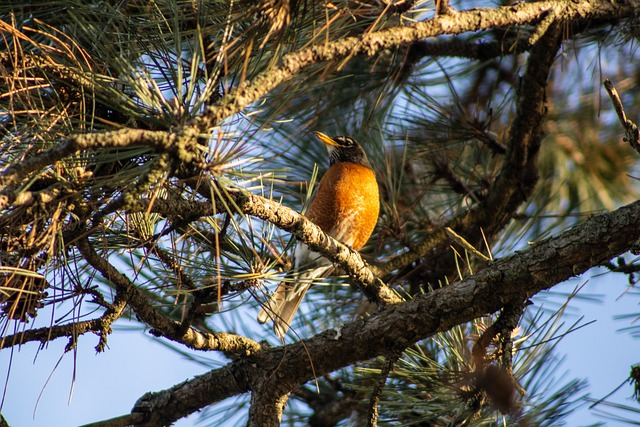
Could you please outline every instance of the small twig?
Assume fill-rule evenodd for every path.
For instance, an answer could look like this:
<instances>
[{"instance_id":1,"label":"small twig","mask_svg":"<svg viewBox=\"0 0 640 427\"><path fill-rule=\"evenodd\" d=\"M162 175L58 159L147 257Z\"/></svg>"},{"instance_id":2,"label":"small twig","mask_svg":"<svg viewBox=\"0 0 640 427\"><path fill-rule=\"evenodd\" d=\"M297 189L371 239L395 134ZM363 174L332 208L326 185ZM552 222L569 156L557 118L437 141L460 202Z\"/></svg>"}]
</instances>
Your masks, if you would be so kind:
<instances>
[{"instance_id":1,"label":"small twig","mask_svg":"<svg viewBox=\"0 0 640 427\"><path fill-rule=\"evenodd\" d=\"M528 302L522 304L505 306L495 324L498 330L501 354L501 358L500 362L502 367L511 375L513 375L512 361L513 345L512 334L518 324ZM514 377L514 386L520 394L525 395L526 391L522 388Z\"/></svg>"},{"instance_id":2,"label":"small twig","mask_svg":"<svg viewBox=\"0 0 640 427\"><path fill-rule=\"evenodd\" d=\"M623 256L617 258L617 265L610 261L603 263L602 266L608 269L612 272L622 273L628 276L629 284L634 287L637 282L636 273L640 272L640 265L634 264L627 264Z\"/></svg>"},{"instance_id":3,"label":"small twig","mask_svg":"<svg viewBox=\"0 0 640 427\"><path fill-rule=\"evenodd\" d=\"M449 1L450 0L436 0L436 8L435 12L436 16L451 15L452 15L456 12L454 8L450 6Z\"/></svg>"},{"instance_id":4,"label":"small twig","mask_svg":"<svg viewBox=\"0 0 640 427\"><path fill-rule=\"evenodd\" d=\"M631 371L629 379L634 386L634 390L633 397L636 401L640 401L640 365L634 365L631 367Z\"/></svg>"},{"instance_id":5,"label":"small twig","mask_svg":"<svg viewBox=\"0 0 640 427\"><path fill-rule=\"evenodd\" d=\"M491 261L491 259L482 253L478 250L466 240L452 229L446 226L445 230L447 234L453 241L457 243L461 246L466 250L486 262Z\"/></svg>"},{"instance_id":6,"label":"small twig","mask_svg":"<svg viewBox=\"0 0 640 427\"><path fill-rule=\"evenodd\" d=\"M232 287L227 280L222 286L222 289L218 290L219 286L217 283L198 288L192 292L193 300L192 300L188 310L182 319L181 328L185 331L193 324L194 320L200 316L211 313L218 310L220 306L218 297L228 294ZM252 287L257 285L257 280L253 279L240 282L240 286L245 288ZM214 309L210 309L211 305L213 305ZM251 285L246 285L247 281Z\"/></svg>"},{"instance_id":7,"label":"small twig","mask_svg":"<svg viewBox=\"0 0 640 427\"><path fill-rule=\"evenodd\" d=\"M378 410L382 392L386 383L388 377L393 368L395 363L402 354L402 349L387 356L384 364L381 370L379 378L371 393L369 404L368 421L367 427L376 427L379 414L379 410Z\"/></svg>"},{"instance_id":8,"label":"small twig","mask_svg":"<svg viewBox=\"0 0 640 427\"><path fill-rule=\"evenodd\" d=\"M534 45L547 31L551 25L556 19L557 15L552 11L546 13L542 20L538 24L528 41L530 46Z\"/></svg>"},{"instance_id":9,"label":"small twig","mask_svg":"<svg viewBox=\"0 0 640 427\"><path fill-rule=\"evenodd\" d=\"M144 246L148 252L155 255L162 263L166 267L170 269L174 272L178 286L186 289L189 291L196 291L198 288L193 280L184 270L180 262L173 257L168 251L160 247L155 243L149 241L144 243Z\"/></svg>"},{"instance_id":10,"label":"small twig","mask_svg":"<svg viewBox=\"0 0 640 427\"><path fill-rule=\"evenodd\" d=\"M116 292L113 304L109 306L109 307L98 323L100 328L99 333L100 338L98 344L95 348L98 353L103 352L107 346L107 337L112 331L111 325L122 315L127 305L127 298L119 292Z\"/></svg>"},{"instance_id":11,"label":"small twig","mask_svg":"<svg viewBox=\"0 0 640 427\"><path fill-rule=\"evenodd\" d=\"M86 424L80 427L125 427L135 425L144 422L146 417L145 414L138 412L133 412L133 413L102 421L94 423Z\"/></svg>"},{"instance_id":12,"label":"small twig","mask_svg":"<svg viewBox=\"0 0 640 427\"><path fill-rule=\"evenodd\" d=\"M620 96L610 80L611 79L605 79L603 84L611 99L613 107L617 114L620 122L625 129L626 133L624 140L630 143L631 147L639 153L640 153L640 130L634 122L628 119L625 113Z\"/></svg>"},{"instance_id":13,"label":"small twig","mask_svg":"<svg viewBox=\"0 0 640 427\"><path fill-rule=\"evenodd\" d=\"M410 10L415 4L417 0L383 0L385 7L390 13L397 14L402 14Z\"/></svg>"},{"instance_id":14,"label":"small twig","mask_svg":"<svg viewBox=\"0 0 640 427\"><path fill-rule=\"evenodd\" d=\"M497 320L484 331L472 348L472 357L475 367L473 374L474 382L474 394L483 394L489 397L493 405L503 413L512 413L519 408L514 405L515 399L514 392L516 391L522 395L527 394L512 373L512 345L511 334L517 326L526 304L506 305L502 310ZM497 340L499 344L499 352L489 355L489 346ZM499 364L495 363L499 356Z\"/></svg>"},{"instance_id":15,"label":"small twig","mask_svg":"<svg viewBox=\"0 0 640 427\"><path fill-rule=\"evenodd\" d=\"M76 337L84 334L88 332L96 332L100 337L99 344L95 347L97 352L104 351L108 334L112 331L111 326L122 314L126 306L126 301L119 293L112 304L106 304L107 310L100 318L84 321L69 323L61 325L54 325L41 328L28 330L11 335L0 337L0 349L35 341L45 344L46 343L62 337Z\"/></svg>"},{"instance_id":16,"label":"small twig","mask_svg":"<svg viewBox=\"0 0 640 427\"><path fill-rule=\"evenodd\" d=\"M471 189L461 180L460 180L446 162L435 158L431 160L435 170L436 178L441 178L447 181L453 190L454 191L464 196L469 196L477 203L481 203L480 197L475 191Z\"/></svg>"}]
</instances>

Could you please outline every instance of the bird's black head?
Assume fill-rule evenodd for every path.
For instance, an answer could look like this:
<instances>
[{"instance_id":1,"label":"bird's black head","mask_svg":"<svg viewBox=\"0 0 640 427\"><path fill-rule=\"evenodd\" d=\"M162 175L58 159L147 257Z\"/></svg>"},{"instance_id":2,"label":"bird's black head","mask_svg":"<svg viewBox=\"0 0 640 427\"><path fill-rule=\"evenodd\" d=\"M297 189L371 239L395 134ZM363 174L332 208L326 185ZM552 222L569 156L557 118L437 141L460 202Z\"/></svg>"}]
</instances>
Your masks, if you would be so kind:
<instances>
[{"instance_id":1,"label":"bird's black head","mask_svg":"<svg viewBox=\"0 0 640 427\"><path fill-rule=\"evenodd\" d=\"M331 165L337 162L347 162L361 164L370 168L371 166L364 151L358 142L352 138L347 136L342 136L330 137L320 132L315 132L315 134L327 147L329 153Z\"/></svg>"}]
</instances>

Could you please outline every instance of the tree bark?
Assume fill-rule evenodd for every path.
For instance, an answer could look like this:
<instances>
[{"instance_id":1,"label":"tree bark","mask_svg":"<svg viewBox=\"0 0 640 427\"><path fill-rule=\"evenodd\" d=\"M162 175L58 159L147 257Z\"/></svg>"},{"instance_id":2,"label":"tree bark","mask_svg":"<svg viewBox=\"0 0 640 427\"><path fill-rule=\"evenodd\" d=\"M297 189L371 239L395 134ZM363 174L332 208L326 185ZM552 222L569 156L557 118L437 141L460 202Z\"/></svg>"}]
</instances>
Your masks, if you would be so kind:
<instances>
[{"instance_id":1,"label":"tree bark","mask_svg":"<svg viewBox=\"0 0 640 427\"><path fill-rule=\"evenodd\" d=\"M547 289L627 251L640 251L640 201L608 213L600 215L559 235L534 244L528 249L492 262L475 274L459 282L423 295L405 303L389 305L369 317L348 323L340 328L327 330L313 337L291 345L263 350L252 356L239 359L223 367L159 393L149 393L138 401L133 412L147 412L145 408L153 408L152 419L175 420L186 415L185 411L176 412L173 395L189 394L189 409L194 411L234 395L251 390L260 384L260 392L273 396L284 396L297 386L324 374L392 351L398 344L409 345L455 326L494 312L509 304L519 304L541 291ZM277 379L269 381L265 386L265 377ZM153 425L148 422L140 425Z\"/></svg>"}]
</instances>

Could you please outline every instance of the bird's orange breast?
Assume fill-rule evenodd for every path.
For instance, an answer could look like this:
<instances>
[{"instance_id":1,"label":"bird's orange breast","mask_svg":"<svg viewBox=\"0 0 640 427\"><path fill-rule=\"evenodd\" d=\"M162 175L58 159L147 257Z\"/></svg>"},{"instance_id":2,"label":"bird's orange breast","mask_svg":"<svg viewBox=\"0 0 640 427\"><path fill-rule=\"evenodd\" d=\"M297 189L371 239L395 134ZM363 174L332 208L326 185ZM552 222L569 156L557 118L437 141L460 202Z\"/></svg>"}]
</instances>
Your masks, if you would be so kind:
<instances>
[{"instance_id":1,"label":"bird's orange breast","mask_svg":"<svg viewBox=\"0 0 640 427\"><path fill-rule=\"evenodd\" d=\"M319 226L328 234L345 244L350 246L355 250L359 250L367 241L376 225L379 213L379 192L374 172L368 167L358 164L346 162L340 162L334 164L329 168L320 181L316 194L308 210L307 217Z\"/></svg>"}]
</instances>

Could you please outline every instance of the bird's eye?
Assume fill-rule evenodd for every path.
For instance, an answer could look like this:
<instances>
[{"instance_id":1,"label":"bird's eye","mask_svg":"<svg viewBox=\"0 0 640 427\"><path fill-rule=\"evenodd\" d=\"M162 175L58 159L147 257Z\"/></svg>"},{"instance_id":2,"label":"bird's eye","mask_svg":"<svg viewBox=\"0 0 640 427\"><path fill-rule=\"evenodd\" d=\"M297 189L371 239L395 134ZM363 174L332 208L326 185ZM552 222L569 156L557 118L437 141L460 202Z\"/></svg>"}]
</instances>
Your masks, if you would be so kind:
<instances>
[{"instance_id":1,"label":"bird's eye","mask_svg":"<svg viewBox=\"0 0 640 427\"><path fill-rule=\"evenodd\" d=\"M354 145L355 145L355 141L352 138L344 136L342 136L335 139L344 147L350 147Z\"/></svg>"}]
</instances>

